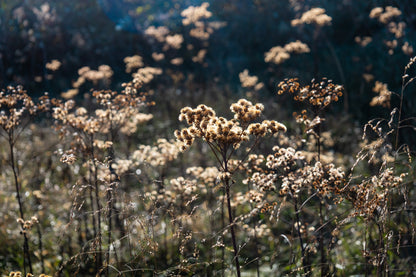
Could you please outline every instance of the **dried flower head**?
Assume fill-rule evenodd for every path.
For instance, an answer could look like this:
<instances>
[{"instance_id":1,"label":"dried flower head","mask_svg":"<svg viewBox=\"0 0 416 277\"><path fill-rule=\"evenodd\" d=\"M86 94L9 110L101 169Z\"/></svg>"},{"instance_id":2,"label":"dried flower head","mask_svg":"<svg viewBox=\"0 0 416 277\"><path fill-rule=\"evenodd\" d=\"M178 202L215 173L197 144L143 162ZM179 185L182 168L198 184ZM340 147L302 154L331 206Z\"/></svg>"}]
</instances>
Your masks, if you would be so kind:
<instances>
[{"instance_id":1,"label":"dried flower head","mask_svg":"<svg viewBox=\"0 0 416 277\"><path fill-rule=\"evenodd\" d=\"M354 38L355 42L361 46L361 47L365 47L370 43L372 42L372 37L369 36L361 37L358 36Z\"/></svg>"},{"instance_id":2,"label":"dried flower head","mask_svg":"<svg viewBox=\"0 0 416 277\"><path fill-rule=\"evenodd\" d=\"M190 146L196 138L202 138L207 142L215 144L221 149L225 149L230 146L238 148L242 142L248 141L250 134L257 136L263 136L268 133L275 133L282 130L285 131L286 129L284 125L275 121L263 121L262 123L252 124L249 125L249 122L259 117L264 107L260 104L253 105L251 102L241 98L237 103L232 104L230 108L234 114L234 119L228 120L222 117L217 117L213 109L204 105L200 105L195 109L187 107L182 109L179 118L180 121L185 120L190 126L181 130L175 130L175 137L181 142L181 150L184 151Z\"/></svg>"},{"instance_id":3,"label":"dried flower head","mask_svg":"<svg viewBox=\"0 0 416 277\"><path fill-rule=\"evenodd\" d=\"M153 80L156 75L158 75L162 74L162 69L158 68L150 67L143 67L145 68L141 68L134 74L133 75L133 83L135 86L136 87L140 87L145 84L149 83Z\"/></svg>"},{"instance_id":4,"label":"dried flower head","mask_svg":"<svg viewBox=\"0 0 416 277\"><path fill-rule=\"evenodd\" d=\"M60 68L61 64L62 63L58 60L54 59L53 60L47 63L46 63L45 67L50 70L52 71L56 71Z\"/></svg>"},{"instance_id":5,"label":"dried flower head","mask_svg":"<svg viewBox=\"0 0 416 277\"><path fill-rule=\"evenodd\" d=\"M39 102L36 104L23 88L22 86L13 87L9 85L7 88L0 91L0 125L2 129L8 132L20 125L22 118L28 115L33 115L39 111L44 111L49 109L50 102L47 94L39 98Z\"/></svg>"},{"instance_id":6,"label":"dried flower head","mask_svg":"<svg viewBox=\"0 0 416 277\"><path fill-rule=\"evenodd\" d=\"M402 14L400 10L398 8L390 6L386 6L384 10L382 7L377 7L372 9L370 13L369 17L372 18L378 19L380 23L386 24L390 22L394 17L397 17L401 15Z\"/></svg>"},{"instance_id":7,"label":"dried flower head","mask_svg":"<svg viewBox=\"0 0 416 277\"><path fill-rule=\"evenodd\" d=\"M126 63L126 71L127 73L131 73L133 70L141 67L144 65L142 57L138 55L134 55L134 56L125 57L124 60L125 65Z\"/></svg>"},{"instance_id":8,"label":"dried flower head","mask_svg":"<svg viewBox=\"0 0 416 277\"><path fill-rule=\"evenodd\" d=\"M282 47L280 46L276 46L272 48L267 52L265 54L265 62L271 62L276 64L280 64L289 59L291 53L298 54L307 53L311 52L310 51L309 47L305 44L298 40L294 42L291 42Z\"/></svg>"},{"instance_id":9,"label":"dried flower head","mask_svg":"<svg viewBox=\"0 0 416 277\"><path fill-rule=\"evenodd\" d=\"M341 85L337 85L333 84L331 80L324 78L320 81L312 80L310 85L305 86L301 87L297 78L291 79L286 79L278 84L279 89L278 94L282 94L288 92L294 95L294 100L301 102L307 102L311 105L318 108L322 108L328 106L332 102L337 102L343 94L343 88Z\"/></svg>"},{"instance_id":10,"label":"dried flower head","mask_svg":"<svg viewBox=\"0 0 416 277\"><path fill-rule=\"evenodd\" d=\"M78 78L73 85L74 88L78 88L87 81L91 81L95 85L96 85L100 82L104 83L106 86L110 81L111 77L113 76L113 72L110 66L106 65L100 65L97 70L93 70L87 66L82 67L78 71L79 76Z\"/></svg>"},{"instance_id":11,"label":"dried flower head","mask_svg":"<svg viewBox=\"0 0 416 277\"><path fill-rule=\"evenodd\" d=\"M246 68L244 71L239 74L239 77L242 87L249 88L253 88L256 90L257 90L261 89L264 85L263 83L259 82L258 81L258 77L256 76L250 76L248 71Z\"/></svg>"},{"instance_id":12,"label":"dried flower head","mask_svg":"<svg viewBox=\"0 0 416 277\"><path fill-rule=\"evenodd\" d=\"M409 42L406 41L403 45L402 48L402 50L404 54L409 56L413 55L414 51L413 46L410 45Z\"/></svg>"},{"instance_id":13,"label":"dried flower head","mask_svg":"<svg viewBox=\"0 0 416 277\"><path fill-rule=\"evenodd\" d=\"M139 165L143 163L147 163L155 167L162 166L166 165L167 163L172 161L176 159L179 153L179 144L175 141L169 141L165 139L158 139L155 146L144 145L140 145L138 150L134 151L134 152L131 158L134 162L134 164Z\"/></svg>"},{"instance_id":14,"label":"dried flower head","mask_svg":"<svg viewBox=\"0 0 416 277\"><path fill-rule=\"evenodd\" d=\"M185 18L182 21L183 25L187 25L194 24L198 22L202 19L206 19L211 17L212 15L213 14L206 9L209 7L209 3L205 2L198 6L191 6L181 12L181 16Z\"/></svg>"},{"instance_id":15,"label":"dried flower head","mask_svg":"<svg viewBox=\"0 0 416 277\"><path fill-rule=\"evenodd\" d=\"M381 106L385 107L390 108L390 101L392 92L388 90L387 84L381 83L383 82L376 81L374 86L373 91L374 92L378 94L378 96L373 97L370 103L370 106Z\"/></svg>"},{"instance_id":16,"label":"dried flower head","mask_svg":"<svg viewBox=\"0 0 416 277\"><path fill-rule=\"evenodd\" d=\"M169 34L169 30L167 27L163 26L156 27L152 26L150 26L145 30L145 34L148 36L155 38L157 41L161 43L165 41L166 36Z\"/></svg>"},{"instance_id":17,"label":"dried flower head","mask_svg":"<svg viewBox=\"0 0 416 277\"><path fill-rule=\"evenodd\" d=\"M291 26L296 26L304 24L313 24L319 26L331 25L332 18L326 14L325 13L325 9L321 8L313 8L303 13L300 19L295 19L291 21Z\"/></svg>"},{"instance_id":18,"label":"dried flower head","mask_svg":"<svg viewBox=\"0 0 416 277\"><path fill-rule=\"evenodd\" d=\"M165 37L166 41L166 50L169 48L177 49L181 49L180 48L184 40L182 35L180 34L173 34L175 35L170 35Z\"/></svg>"}]
</instances>

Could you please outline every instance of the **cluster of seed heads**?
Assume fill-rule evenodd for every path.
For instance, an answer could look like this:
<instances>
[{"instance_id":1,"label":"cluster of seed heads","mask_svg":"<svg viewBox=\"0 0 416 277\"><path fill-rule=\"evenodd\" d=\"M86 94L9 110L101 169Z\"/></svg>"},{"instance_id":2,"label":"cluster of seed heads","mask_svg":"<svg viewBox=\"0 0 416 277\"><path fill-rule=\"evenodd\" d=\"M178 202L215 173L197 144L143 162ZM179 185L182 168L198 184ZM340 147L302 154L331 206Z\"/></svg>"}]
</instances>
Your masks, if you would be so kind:
<instances>
[{"instance_id":1,"label":"cluster of seed heads","mask_svg":"<svg viewBox=\"0 0 416 277\"><path fill-rule=\"evenodd\" d=\"M236 103L232 104L230 109L234 114L234 119L228 120L223 117L217 117L213 109L204 105L200 105L194 109L188 107L182 108L179 118L180 121L185 120L190 127L180 130L175 130L175 137L181 142L181 152L191 146L195 138L202 138L210 143L215 143L221 149L225 149L229 146L233 146L235 149L239 147L241 143L249 140L249 136L253 135L257 137L264 136L269 133L275 134L279 131L286 131L286 126L273 120L272 121L266 120L260 123L248 123L260 117L261 113L264 108L261 104L254 105L249 101L242 99Z\"/></svg>"}]
</instances>

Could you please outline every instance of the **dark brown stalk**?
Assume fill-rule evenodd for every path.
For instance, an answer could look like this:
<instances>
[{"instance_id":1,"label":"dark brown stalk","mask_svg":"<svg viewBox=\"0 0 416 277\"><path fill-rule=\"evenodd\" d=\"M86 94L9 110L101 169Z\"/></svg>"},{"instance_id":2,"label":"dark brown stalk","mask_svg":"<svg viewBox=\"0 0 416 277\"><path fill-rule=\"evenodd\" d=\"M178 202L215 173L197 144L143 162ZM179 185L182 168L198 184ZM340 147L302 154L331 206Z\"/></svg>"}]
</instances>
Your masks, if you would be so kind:
<instances>
[{"instance_id":1,"label":"dark brown stalk","mask_svg":"<svg viewBox=\"0 0 416 277\"><path fill-rule=\"evenodd\" d=\"M326 263L326 259L324 245L324 238L323 233L324 219L322 206L323 206L322 202L324 201L322 197L318 194L319 206L319 224L320 224L318 240L319 240L320 261L321 267L321 277L326 276L327 276L328 272ZM321 128L320 123L317 127L317 142L318 160L320 163L321 159Z\"/></svg>"},{"instance_id":2,"label":"dark brown stalk","mask_svg":"<svg viewBox=\"0 0 416 277\"><path fill-rule=\"evenodd\" d=\"M94 182L95 198L96 205L97 209L97 231L98 247L97 264L99 268L99 270L102 266L102 242L101 221L101 206L99 196L98 175L98 168L95 159L95 155L93 143L94 139L93 140L93 135L91 135L91 157L93 165Z\"/></svg>"},{"instance_id":3,"label":"dark brown stalk","mask_svg":"<svg viewBox=\"0 0 416 277\"><path fill-rule=\"evenodd\" d=\"M233 219L231 207L230 190L230 185L228 179L227 180L225 185L226 189L226 192L227 204L229 220L230 225L230 229L234 251L234 258L236 266L237 276L239 277L241 276L240 269L239 261L238 256L238 248L237 246L235 233Z\"/></svg>"},{"instance_id":4,"label":"dark brown stalk","mask_svg":"<svg viewBox=\"0 0 416 277\"><path fill-rule=\"evenodd\" d=\"M297 203L297 199L294 199L294 204L297 226L296 230L298 234L299 238L299 242L301 247L302 260L302 264L304 269L305 276L311 276L311 266L309 263L309 259L304 246L302 236L300 230L301 226L300 225L300 215L299 217L300 210L298 210Z\"/></svg>"},{"instance_id":5,"label":"dark brown stalk","mask_svg":"<svg viewBox=\"0 0 416 277\"><path fill-rule=\"evenodd\" d=\"M21 231L24 237L23 254L24 275L28 274L27 273L26 266L26 257L27 259L27 264L29 268L29 272L31 273L33 272L31 260L30 255L28 238L26 232L24 228L24 217L23 206L20 194L20 187L18 175L17 170L17 166L15 162L14 151L14 142L15 144L13 133L13 128L8 132L8 136L10 155L10 165L11 165L14 177L16 193L17 200L19 205L19 209L20 217L22 220L21 225L22 231Z\"/></svg>"},{"instance_id":6,"label":"dark brown stalk","mask_svg":"<svg viewBox=\"0 0 416 277\"><path fill-rule=\"evenodd\" d=\"M39 224L37 226L37 232L39 243L39 253L41 262L41 266L42 272L46 272L45 267L43 251L42 237L42 233Z\"/></svg>"},{"instance_id":7,"label":"dark brown stalk","mask_svg":"<svg viewBox=\"0 0 416 277\"><path fill-rule=\"evenodd\" d=\"M221 202L221 217L222 229L220 230L224 230L225 228L225 198L223 198ZM222 277L226 276L225 275L225 248L223 245L221 253L222 260L221 258L222 268ZM225 191L225 187L224 190L224 195L226 194Z\"/></svg>"},{"instance_id":8,"label":"dark brown stalk","mask_svg":"<svg viewBox=\"0 0 416 277\"><path fill-rule=\"evenodd\" d=\"M108 213L108 218L107 216L108 224L108 235L107 240L108 246L106 256L106 276L109 276L110 253L112 243L111 239L112 227L112 199L113 201L112 194L112 185L110 185L110 187L107 191L107 195Z\"/></svg>"},{"instance_id":9,"label":"dark brown stalk","mask_svg":"<svg viewBox=\"0 0 416 277\"><path fill-rule=\"evenodd\" d=\"M224 181L225 190L226 194L227 204L229 220L230 225L230 229L232 240L234 252L234 257L236 268L237 273L237 277L241 276L240 270L240 266L238 256L239 252L238 247L236 242L236 238L233 219L231 204L230 184L230 180L227 176ZM229 173L228 168L228 162L226 159L226 151L223 151L223 155L224 169L225 173Z\"/></svg>"}]
</instances>

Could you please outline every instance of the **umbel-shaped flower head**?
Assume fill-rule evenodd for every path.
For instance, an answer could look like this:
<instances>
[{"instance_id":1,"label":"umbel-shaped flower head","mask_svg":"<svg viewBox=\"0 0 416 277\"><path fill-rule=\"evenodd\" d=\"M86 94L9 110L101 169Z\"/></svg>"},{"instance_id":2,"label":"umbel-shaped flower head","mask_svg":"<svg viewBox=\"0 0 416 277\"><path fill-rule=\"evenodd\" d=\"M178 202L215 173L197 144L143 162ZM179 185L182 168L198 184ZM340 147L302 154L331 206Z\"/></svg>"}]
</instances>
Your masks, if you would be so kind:
<instances>
[{"instance_id":1,"label":"umbel-shaped flower head","mask_svg":"<svg viewBox=\"0 0 416 277\"><path fill-rule=\"evenodd\" d=\"M225 150L231 146L236 150L242 142L248 141L251 134L257 137L264 136L269 133L273 134L279 131L286 131L286 126L273 120L272 121L266 120L260 123L249 123L260 117L264 107L261 103L253 105L249 100L241 99L236 103L232 104L230 108L234 115L234 119L228 120L223 117L217 117L215 111L211 108L205 105L200 105L194 109L188 107L182 108L179 118L180 121L186 121L189 127L175 131L175 136L181 144L181 151L184 151L191 146L195 138L201 138L214 145L220 150Z\"/></svg>"}]
</instances>

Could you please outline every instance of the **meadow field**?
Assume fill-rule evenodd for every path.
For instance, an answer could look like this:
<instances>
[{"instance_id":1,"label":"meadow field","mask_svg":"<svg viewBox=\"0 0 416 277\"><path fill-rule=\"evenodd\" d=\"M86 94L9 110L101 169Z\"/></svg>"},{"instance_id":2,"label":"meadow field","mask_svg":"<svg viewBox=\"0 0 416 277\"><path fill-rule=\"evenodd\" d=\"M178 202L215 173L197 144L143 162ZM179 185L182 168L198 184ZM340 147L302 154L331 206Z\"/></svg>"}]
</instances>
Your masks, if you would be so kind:
<instances>
[{"instance_id":1,"label":"meadow field","mask_svg":"<svg viewBox=\"0 0 416 277\"><path fill-rule=\"evenodd\" d=\"M26 1L8 0L0 3L0 275L5 276L405 276L416 276L416 154L416 3L412 0L393 1L329 0L242 0L236 1L214 0L144 0Z\"/></svg>"}]
</instances>

